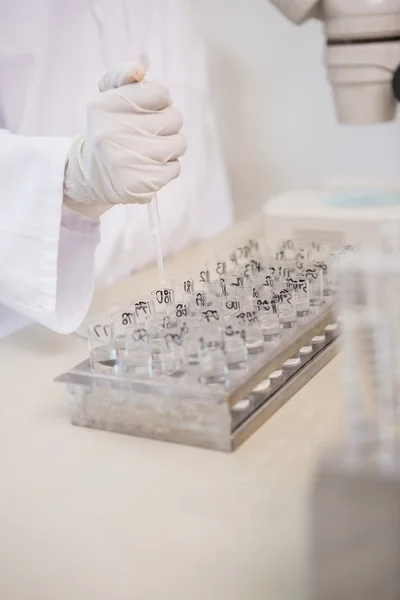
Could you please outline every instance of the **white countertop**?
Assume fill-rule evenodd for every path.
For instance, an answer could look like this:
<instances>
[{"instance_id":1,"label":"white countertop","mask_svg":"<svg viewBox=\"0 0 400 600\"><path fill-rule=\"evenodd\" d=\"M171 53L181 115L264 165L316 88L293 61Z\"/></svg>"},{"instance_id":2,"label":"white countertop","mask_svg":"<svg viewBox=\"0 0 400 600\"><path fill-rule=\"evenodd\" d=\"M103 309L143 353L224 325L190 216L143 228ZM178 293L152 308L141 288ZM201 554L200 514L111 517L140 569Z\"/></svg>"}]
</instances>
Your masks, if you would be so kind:
<instances>
[{"instance_id":1,"label":"white countertop","mask_svg":"<svg viewBox=\"0 0 400 600\"><path fill-rule=\"evenodd\" d=\"M86 342L76 337L61 337L34 325L0 344L0 378L2 386L0 417L0 598L6 600L307 600L307 499L314 461L326 442L334 439L342 429L338 358L331 363L234 454L225 454L74 427L68 423L65 388L51 380L87 356ZM133 298L139 289L146 292L155 287L157 269L151 268L96 296L94 308L104 307L112 298ZM205 253L209 254L232 240L233 232L215 241L191 248L168 262L168 275L172 277L200 264Z\"/></svg>"}]
</instances>

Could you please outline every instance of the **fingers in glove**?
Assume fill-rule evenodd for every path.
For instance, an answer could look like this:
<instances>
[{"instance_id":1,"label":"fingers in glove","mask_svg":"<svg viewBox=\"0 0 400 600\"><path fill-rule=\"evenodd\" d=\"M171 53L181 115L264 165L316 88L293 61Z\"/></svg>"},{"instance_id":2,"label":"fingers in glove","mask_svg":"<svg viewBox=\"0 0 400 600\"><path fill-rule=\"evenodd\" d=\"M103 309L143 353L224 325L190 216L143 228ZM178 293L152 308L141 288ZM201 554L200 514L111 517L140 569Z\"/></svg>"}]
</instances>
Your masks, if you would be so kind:
<instances>
[{"instance_id":1,"label":"fingers in glove","mask_svg":"<svg viewBox=\"0 0 400 600\"><path fill-rule=\"evenodd\" d=\"M161 84L156 82L144 82L123 86L119 88L110 90L98 95L96 102L98 106L106 109L110 112L125 114L143 114L152 113L169 108L172 104L171 97L168 88Z\"/></svg>"},{"instance_id":2,"label":"fingers in glove","mask_svg":"<svg viewBox=\"0 0 400 600\"><path fill-rule=\"evenodd\" d=\"M147 201L143 196L156 193L172 180L177 178L181 171L181 166L179 160L174 160L158 166L156 173L154 171L154 166L148 163L144 163L135 167L135 173L138 177L135 183L135 188L131 191L126 188L120 194L121 201L124 203Z\"/></svg>"},{"instance_id":3,"label":"fingers in glove","mask_svg":"<svg viewBox=\"0 0 400 600\"><path fill-rule=\"evenodd\" d=\"M136 82L140 82L144 79L146 72L146 66L134 62L128 63L122 63L106 70L99 79L98 84L98 88L100 92L103 92L129 84Z\"/></svg>"},{"instance_id":4,"label":"fingers in glove","mask_svg":"<svg viewBox=\"0 0 400 600\"><path fill-rule=\"evenodd\" d=\"M140 127L141 130L151 135L160 136L167 136L179 133L183 125L183 117L181 111L177 108L172 106L160 111L149 114L145 114L141 116Z\"/></svg>"},{"instance_id":5,"label":"fingers in glove","mask_svg":"<svg viewBox=\"0 0 400 600\"><path fill-rule=\"evenodd\" d=\"M145 160L149 160L159 164L164 164L168 162L173 161L180 157L185 153L187 146L185 136L181 133L177 133L169 136L154 136L143 138L141 144L141 151Z\"/></svg>"},{"instance_id":6,"label":"fingers in glove","mask_svg":"<svg viewBox=\"0 0 400 600\"><path fill-rule=\"evenodd\" d=\"M179 176L181 171L181 164L179 160L171 160L163 165L161 172L162 174L163 185L165 185Z\"/></svg>"}]
</instances>

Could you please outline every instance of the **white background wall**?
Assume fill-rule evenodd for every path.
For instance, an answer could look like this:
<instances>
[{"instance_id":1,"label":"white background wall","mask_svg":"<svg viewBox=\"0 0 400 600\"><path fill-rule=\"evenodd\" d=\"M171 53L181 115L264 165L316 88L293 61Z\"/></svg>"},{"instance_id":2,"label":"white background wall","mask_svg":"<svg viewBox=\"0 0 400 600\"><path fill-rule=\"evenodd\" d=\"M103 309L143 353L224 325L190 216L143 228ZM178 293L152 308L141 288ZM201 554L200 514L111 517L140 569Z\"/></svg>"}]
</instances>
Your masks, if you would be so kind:
<instances>
[{"instance_id":1,"label":"white background wall","mask_svg":"<svg viewBox=\"0 0 400 600\"><path fill-rule=\"evenodd\" d=\"M266 0L194 0L206 38L211 71L213 97L218 119L218 125L233 187L237 216L243 216L257 209L269 195L277 191L312 186L321 182L366 181L400 181L400 122L366 127L346 127L338 125L335 119L329 84L323 64L324 40L320 22L310 22L300 27L293 26Z\"/></svg>"}]
</instances>

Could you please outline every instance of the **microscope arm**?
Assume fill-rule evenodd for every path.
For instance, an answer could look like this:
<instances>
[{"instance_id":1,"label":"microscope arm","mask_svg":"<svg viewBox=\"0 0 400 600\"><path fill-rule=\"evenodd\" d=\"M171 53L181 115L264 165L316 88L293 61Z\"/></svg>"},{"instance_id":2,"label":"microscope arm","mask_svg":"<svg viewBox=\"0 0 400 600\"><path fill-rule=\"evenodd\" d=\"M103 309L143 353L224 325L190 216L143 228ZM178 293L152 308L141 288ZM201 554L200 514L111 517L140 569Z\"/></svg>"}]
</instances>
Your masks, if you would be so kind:
<instances>
[{"instance_id":1,"label":"microscope arm","mask_svg":"<svg viewBox=\"0 0 400 600\"><path fill-rule=\"evenodd\" d=\"M292 22L299 25L312 18L322 19L326 39L325 64L332 88L337 117L340 123L353 125L379 123L394 120L396 116L396 101L400 99L400 0L268 0Z\"/></svg>"}]
</instances>

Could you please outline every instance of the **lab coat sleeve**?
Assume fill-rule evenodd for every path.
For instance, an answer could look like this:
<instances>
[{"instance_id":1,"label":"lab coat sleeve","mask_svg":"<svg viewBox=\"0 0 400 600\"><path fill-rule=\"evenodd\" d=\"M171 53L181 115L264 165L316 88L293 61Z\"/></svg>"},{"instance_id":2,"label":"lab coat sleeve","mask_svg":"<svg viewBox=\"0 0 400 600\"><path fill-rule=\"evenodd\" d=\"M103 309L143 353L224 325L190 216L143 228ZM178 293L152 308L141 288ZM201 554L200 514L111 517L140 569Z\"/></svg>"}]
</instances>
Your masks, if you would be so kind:
<instances>
[{"instance_id":1,"label":"lab coat sleeve","mask_svg":"<svg viewBox=\"0 0 400 600\"><path fill-rule=\"evenodd\" d=\"M94 282L94 256L99 237L99 226L97 221L86 220L63 209L63 186L65 159L71 143L71 139L21 136L13 134L6 130L0 130L0 303L43 325L61 333L69 333L75 330L86 314L91 299Z\"/></svg>"}]
</instances>

